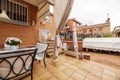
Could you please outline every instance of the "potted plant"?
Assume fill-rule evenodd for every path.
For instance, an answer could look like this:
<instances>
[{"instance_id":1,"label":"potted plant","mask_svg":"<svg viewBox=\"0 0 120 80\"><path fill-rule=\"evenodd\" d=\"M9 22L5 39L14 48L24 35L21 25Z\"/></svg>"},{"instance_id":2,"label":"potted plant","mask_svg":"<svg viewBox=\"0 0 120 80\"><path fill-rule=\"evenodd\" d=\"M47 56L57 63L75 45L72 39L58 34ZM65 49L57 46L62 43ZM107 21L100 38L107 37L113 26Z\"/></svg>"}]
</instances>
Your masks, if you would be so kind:
<instances>
[{"instance_id":1,"label":"potted plant","mask_svg":"<svg viewBox=\"0 0 120 80\"><path fill-rule=\"evenodd\" d=\"M19 38L13 37L8 37L5 42L5 44L9 47L10 47L11 50L15 50L19 48L21 42L22 42Z\"/></svg>"}]
</instances>

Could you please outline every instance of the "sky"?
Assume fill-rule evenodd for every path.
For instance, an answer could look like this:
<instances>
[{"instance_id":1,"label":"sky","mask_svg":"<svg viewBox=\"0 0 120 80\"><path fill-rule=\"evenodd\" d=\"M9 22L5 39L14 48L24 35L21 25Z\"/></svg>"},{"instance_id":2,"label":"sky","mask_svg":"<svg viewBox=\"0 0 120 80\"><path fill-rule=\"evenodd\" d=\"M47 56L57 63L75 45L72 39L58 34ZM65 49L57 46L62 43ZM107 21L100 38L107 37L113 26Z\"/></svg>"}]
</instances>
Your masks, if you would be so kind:
<instances>
[{"instance_id":1,"label":"sky","mask_svg":"<svg viewBox=\"0 0 120 80\"><path fill-rule=\"evenodd\" d=\"M111 21L111 31L113 30L115 26L120 26L120 0L74 0L74 2L70 15L69 19L70 18L75 18L84 25L84 24L88 25L92 25L97 24L104 23L107 19L109 17Z\"/></svg>"}]
</instances>

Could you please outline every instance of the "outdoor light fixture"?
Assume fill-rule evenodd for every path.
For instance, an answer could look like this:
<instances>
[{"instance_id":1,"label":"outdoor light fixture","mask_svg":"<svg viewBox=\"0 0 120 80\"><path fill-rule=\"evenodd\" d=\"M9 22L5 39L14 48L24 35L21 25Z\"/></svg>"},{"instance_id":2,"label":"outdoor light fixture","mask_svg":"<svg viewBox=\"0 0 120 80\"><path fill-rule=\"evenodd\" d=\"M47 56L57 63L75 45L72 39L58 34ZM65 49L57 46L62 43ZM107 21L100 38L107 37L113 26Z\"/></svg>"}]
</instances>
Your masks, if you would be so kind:
<instances>
[{"instance_id":1,"label":"outdoor light fixture","mask_svg":"<svg viewBox=\"0 0 120 80\"><path fill-rule=\"evenodd\" d=\"M5 10L2 10L2 13L0 13L0 20L1 18L4 19L10 20L10 19L7 15Z\"/></svg>"},{"instance_id":2,"label":"outdoor light fixture","mask_svg":"<svg viewBox=\"0 0 120 80\"><path fill-rule=\"evenodd\" d=\"M10 20L10 19L6 13L6 9L7 1L3 0L1 0L1 5L2 3L1 8L2 12L0 14L0 19L3 19Z\"/></svg>"}]
</instances>

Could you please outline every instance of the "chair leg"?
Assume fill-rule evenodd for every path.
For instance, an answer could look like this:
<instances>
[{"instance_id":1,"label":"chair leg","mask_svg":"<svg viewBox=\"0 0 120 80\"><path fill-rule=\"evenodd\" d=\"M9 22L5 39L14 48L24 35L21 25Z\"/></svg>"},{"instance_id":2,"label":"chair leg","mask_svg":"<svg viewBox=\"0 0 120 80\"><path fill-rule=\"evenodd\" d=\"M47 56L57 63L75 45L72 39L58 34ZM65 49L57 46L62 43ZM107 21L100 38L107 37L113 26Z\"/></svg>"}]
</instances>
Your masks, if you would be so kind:
<instances>
[{"instance_id":1,"label":"chair leg","mask_svg":"<svg viewBox=\"0 0 120 80\"><path fill-rule=\"evenodd\" d=\"M31 80L33 80L33 74L31 72Z\"/></svg>"},{"instance_id":2,"label":"chair leg","mask_svg":"<svg viewBox=\"0 0 120 80\"><path fill-rule=\"evenodd\" d=\"M43 61L46 68L46 66L45 57L44 56Z\"/></svg>"}]
</instances>

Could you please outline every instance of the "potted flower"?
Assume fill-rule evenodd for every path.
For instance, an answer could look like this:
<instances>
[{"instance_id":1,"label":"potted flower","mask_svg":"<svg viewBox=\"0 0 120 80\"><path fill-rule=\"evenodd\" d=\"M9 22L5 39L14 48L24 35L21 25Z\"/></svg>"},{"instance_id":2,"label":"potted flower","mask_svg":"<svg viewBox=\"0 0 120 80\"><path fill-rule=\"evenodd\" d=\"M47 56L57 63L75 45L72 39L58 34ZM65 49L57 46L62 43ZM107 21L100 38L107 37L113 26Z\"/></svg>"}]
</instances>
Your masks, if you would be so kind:
<instances>
[{"instance_id":1,"label":"potted flower","mask_svg":"<svg viewBox=\"0 0 120 80\"><path fill-rule=\"evenodd\" d=\"M21 42L22 42L19 38L13 37L8 37L5 42L6 45L11 47L9 48L13 50L14 50L18 49Z\"/></svg>"}]
</instances>

